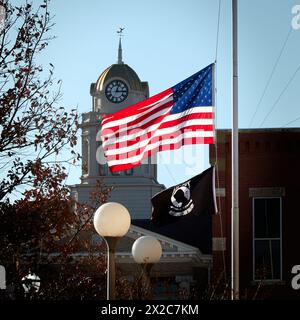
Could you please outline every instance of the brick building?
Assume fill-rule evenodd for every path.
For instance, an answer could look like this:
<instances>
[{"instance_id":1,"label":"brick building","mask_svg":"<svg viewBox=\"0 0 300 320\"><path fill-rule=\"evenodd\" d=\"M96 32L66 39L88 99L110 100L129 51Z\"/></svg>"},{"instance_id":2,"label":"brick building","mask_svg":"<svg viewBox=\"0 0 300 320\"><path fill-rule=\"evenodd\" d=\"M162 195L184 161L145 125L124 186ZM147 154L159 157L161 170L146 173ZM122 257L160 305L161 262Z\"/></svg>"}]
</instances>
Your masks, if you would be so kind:
<instances>
[{"instance_id":1,"label":"brick building","mask_svg":"<svg viewBox=\"0 0 300 320\"><path fill-rule=\"evenodd\" d=\"M291 272L293 265L300 265L300 251L298 247L300 243L299 187L300 171L298 164L300 157L300 129L266 129L240 130L239 137L239 203L240 225L240 285L241 295L250 290L259 284L261 285L260 293L266 298L300 298L300 290L292 290L291 281L294 276ZM214 164L216 160L216 149L218 170L217 193L221 210L221 216L213 216L213 273L216 278L224 268L224 257L226 266L227 275L230 275L231 219L231 130L217 130L217 147L210 145L210 163Z\"/></svg>"}]
</instances>

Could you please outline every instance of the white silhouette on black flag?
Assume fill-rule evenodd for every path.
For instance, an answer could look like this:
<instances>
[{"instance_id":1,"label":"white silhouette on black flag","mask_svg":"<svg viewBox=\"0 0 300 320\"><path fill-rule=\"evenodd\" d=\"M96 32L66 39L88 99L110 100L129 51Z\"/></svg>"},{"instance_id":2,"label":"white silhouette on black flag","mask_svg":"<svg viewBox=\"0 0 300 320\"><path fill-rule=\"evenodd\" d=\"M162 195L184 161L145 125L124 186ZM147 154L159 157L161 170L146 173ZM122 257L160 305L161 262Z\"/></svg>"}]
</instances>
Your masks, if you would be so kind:
<instances>
[{"instance_id":1,"label":"white silhouette on black flag","mask_svg":"<svg viewBox=\"0 0 300 320\"><path fill-rule=\"evenodd\" d=\"M151 199L153 207L152 218L152 222L156 224L162 225L178 221L179 218L184 220L189 216L205 216L217 213L215 190L215 169L213 166L198 175L185 182L169 188L157 194Z\"/></svg>"}]
</instances>

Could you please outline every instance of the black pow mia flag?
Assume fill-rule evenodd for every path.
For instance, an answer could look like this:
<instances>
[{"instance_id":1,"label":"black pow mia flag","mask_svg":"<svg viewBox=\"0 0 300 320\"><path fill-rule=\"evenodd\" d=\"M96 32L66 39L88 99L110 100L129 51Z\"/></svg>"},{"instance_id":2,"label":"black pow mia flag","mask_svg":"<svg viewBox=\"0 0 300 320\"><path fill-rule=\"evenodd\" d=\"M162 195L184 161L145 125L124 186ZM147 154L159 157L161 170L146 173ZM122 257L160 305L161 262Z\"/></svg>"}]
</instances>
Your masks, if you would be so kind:
<instances>
[{"instance_id":1,"label":"black pow mia flag","mask_svg":"<svg viewBox=\"0 0 300 320\"><path fill-rule=\"evenodd\" d=\"M198 175L185 182L169 188L157 194L151 199L153 207L152 218L152 222L156 224L162 225L187 219L187 217L198 216L208 216L217 213L216 199L215 194L215 169L213 166Z\"/></svg>"}]
</instances>

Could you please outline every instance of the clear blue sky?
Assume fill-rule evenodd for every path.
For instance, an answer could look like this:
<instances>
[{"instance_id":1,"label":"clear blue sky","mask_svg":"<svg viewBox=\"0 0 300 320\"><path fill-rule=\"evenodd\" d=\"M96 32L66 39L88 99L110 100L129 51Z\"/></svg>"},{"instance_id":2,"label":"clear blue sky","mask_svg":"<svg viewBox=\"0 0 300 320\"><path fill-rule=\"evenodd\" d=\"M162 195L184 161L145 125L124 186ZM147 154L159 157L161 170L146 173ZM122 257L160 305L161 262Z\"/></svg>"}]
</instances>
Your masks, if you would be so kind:
<instances>
[{"instance_id":1,"label":"clear blue sky","mask_svg":"<svg viewBox=\"0 0 300 320\"><path fill-rule=\"evenodd\" d=\"M62 79L63 105L69 108L77 106L80 113L87 112L92 108L91 97L89 93L90 84L96 81L100 73L108 66L116 62L118 41L116 31L120 26L125 27L125 36L123 40L123 60L137 72L141 80L149 82L151 96L179 82L215 60L218 11L219 0L153 0L149 1L133 0L116 0L112 1L96 0L52 0L51 9L56 24L52 32L58 37L51 44L41 58L41 63L46 64L50 62L55 65L55 76ZM247 128L261 98L269 77L291 27L293 5L300 4L300 0L239 0L239 127ZM281 127L300 116L300 71L295 76L278 101L279 96L300 64L300 30L292 30L268 88L253 120L252 127ZM231 98L231 0L221 0L220 28L217 58L217 128L230 128ZM207 147L200 146L196 148L185 147L180 151L160 155L160 159L167 157L171 159L173 164L158 166L158 180L168 186L189 178L208 166ZM71 168L68 184L79 183L80 169ZM274 105L274 109L261 126L263 120ZM300 127L300 119L289 126Z\"/></svg>"}]
</instances>

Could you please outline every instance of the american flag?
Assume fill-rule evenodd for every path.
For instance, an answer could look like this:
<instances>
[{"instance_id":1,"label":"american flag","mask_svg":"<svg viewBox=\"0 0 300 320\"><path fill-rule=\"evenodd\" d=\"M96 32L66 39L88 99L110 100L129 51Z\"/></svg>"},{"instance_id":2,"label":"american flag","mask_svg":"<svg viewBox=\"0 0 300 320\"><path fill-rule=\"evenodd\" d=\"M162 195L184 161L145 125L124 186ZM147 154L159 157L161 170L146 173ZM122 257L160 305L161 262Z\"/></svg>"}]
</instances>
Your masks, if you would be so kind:
<instances>
[{"instance_id":1,"label":"american flag","mask_svg":"<svg viewBox=\"0 0 300 320\"><path fill-rule=\"evenodd\" d=\"M143 159L159 151L170 150L177 149L184 145L204 143L205 144L210 144L214 143L213 106L213 89L214 91L213 78L214 64L212 64L174 86L147 99L137 103L115 113L104 116L101 123L101 139L105 157L109 167L112 172L127 170L133 167L141 164Z\"/></svg>"}]
</instances>

